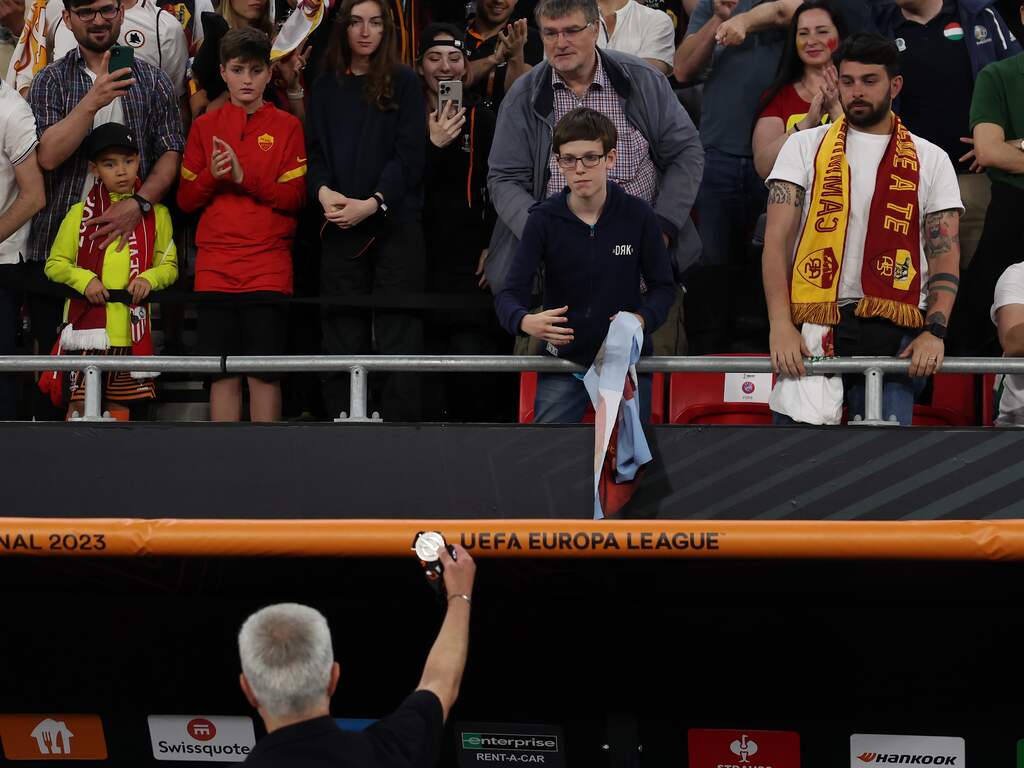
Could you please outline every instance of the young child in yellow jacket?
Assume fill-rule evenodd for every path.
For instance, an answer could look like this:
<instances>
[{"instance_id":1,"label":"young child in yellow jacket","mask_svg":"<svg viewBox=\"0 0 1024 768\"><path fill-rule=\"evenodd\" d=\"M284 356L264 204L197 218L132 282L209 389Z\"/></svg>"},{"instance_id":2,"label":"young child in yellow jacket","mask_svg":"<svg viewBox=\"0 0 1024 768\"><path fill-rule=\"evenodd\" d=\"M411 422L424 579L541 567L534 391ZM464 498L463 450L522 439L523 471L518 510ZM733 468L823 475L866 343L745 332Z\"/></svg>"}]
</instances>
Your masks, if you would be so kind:
<instances>
[{"instance_id":1,"label":"young child in yellow jacket","mask_svg":"<svg viewBox=\"0 0 1024 768\"><path fill-rule=\"evenodd\" d=\"M61 352L108 355L153 355L153 349L149 305L145 302L151 290L159 290L174 284L178 274L176 250L172 237L172 221L164 205L152 205L135 193L139 186L139 150L135 139L124 125L109 122L96 128L85 140L90 172L95 179L84 202L71 207L61 225L44 268L49 280L67 285L82 294L84 299L68 299L64 311L65 327L61 335ZM96 236L99 225L92 223L112 205L126 199L135 199L143 215L133 232L102 249L103 236ZM105 377L104 398L107 402L137 401L155 398L154 372L111 372ZM84 399L84 392L77 372L69 377L71 404ZM132 303L108 303L110 290L127 290Z\"/></svg>"}]
</instances>

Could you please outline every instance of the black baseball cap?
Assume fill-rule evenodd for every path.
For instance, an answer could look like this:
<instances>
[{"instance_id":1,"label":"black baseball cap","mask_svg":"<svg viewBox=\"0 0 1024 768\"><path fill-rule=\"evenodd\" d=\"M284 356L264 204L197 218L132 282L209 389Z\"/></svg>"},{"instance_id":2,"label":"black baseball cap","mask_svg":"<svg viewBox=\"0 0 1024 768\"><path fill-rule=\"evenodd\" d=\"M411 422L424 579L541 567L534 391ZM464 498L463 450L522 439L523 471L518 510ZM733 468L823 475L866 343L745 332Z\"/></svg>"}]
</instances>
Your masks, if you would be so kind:
<instances>
[{"instance_id":1,"label":"black baseball cap","mask_svg":"<svg viewBox=\"0 0 1024 768\"><path fill-rule=\"evenodd\" d=\"M129 150L135 153L139 153L139 147L133 135L124 124L114 122L108 122L97 127L86 137L84 148L88 157L91 161L107 149L116 148Z\"/></svg>"}]
</instances>

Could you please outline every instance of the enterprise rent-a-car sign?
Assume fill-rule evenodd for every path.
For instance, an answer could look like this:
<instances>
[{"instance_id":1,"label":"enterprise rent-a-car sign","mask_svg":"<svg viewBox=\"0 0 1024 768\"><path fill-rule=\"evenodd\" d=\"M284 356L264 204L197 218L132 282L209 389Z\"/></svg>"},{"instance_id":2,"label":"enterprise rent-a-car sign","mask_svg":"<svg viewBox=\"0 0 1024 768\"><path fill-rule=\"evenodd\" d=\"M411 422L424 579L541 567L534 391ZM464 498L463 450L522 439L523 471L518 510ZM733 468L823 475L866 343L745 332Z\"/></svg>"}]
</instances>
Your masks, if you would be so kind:
<instances>
[{"instance_id":1,"label":"enterprise rent-a-car sign","mask_svg":"<svg viewBox=\"0 0 1024 768\"><path fill-rule=\"evenodd\" d=\"M554 726L483 723L460 723L455 727L459 764L460 768L466 768L489 765L531 765L549 768L565 768L564 741L561 727Z\"/></svg>"}]
</instances>

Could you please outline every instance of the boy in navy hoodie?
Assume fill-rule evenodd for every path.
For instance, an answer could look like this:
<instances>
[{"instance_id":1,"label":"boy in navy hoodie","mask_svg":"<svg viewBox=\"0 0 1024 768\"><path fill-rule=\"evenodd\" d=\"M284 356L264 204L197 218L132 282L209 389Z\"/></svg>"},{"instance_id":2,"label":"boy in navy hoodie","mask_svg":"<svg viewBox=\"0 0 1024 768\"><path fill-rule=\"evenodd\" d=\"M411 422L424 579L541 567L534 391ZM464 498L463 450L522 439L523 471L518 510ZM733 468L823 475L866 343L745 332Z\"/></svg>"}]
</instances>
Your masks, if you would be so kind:
<instances>
[{"instance_id":1,"label":"boy in navy hoodie","mask_svg":"<svg viewBox=\"0 0 1024 768\"><path fill-rule=\"evenodd\" d=\"M673 276L658 217L647 203L626 193L606 178L616 159L617 130L609 118L596 111L582 107L566 115L556 126L552 138L553 159L566 175L568 187L532 209L504 288L494 299L499 320L509 333L535 337L545 343L545 352L589 367L603 342L612 318L620 311L635 313L645 330L643 353L651 353L650 336L665 319L675 297ZM589 399L582 380L573 374L539 374L535 405L535 423L579 423L583 418ZM544 265L544 292L542 312L528 313L535 274ZM640 376L640 404L645 421L650 411L650 376Z\"/></svg>"}]
</instances>

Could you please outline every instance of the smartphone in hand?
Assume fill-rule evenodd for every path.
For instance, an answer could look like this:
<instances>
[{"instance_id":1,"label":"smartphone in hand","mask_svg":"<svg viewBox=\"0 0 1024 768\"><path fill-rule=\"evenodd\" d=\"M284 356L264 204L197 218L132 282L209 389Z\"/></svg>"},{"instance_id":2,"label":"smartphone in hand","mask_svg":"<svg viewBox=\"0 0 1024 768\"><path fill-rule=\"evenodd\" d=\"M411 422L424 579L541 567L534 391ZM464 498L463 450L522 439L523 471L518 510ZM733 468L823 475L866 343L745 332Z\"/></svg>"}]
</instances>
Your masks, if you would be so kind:
<instances>
[{"instance_id":1,"label":"smartphone in hand","mask_svg":"<svg viewBox=\"0 0 1024 768\"><path fill-rule=\"evenodd\" d=\"M451 111L452 115L462 108L463 97L462 80L446 80L438 82L438 117L446 117L448 114L447 110L449 102L454 105Z\"/></svg>"},{"instance_id":2,"label":"smartphone in hand","mask_svg":"<svg viewBox=\"0 0 1024 768\"><path fill-rule=\"evenodd\" d=\"M133 47L116 44L110 48L110 57L109 61L108 72L113 72L122 69L131 67L134 61L135 51ZM122 80L132 79L132 73L128 73L117 79Z\"/></svg>"}]
</instances>

